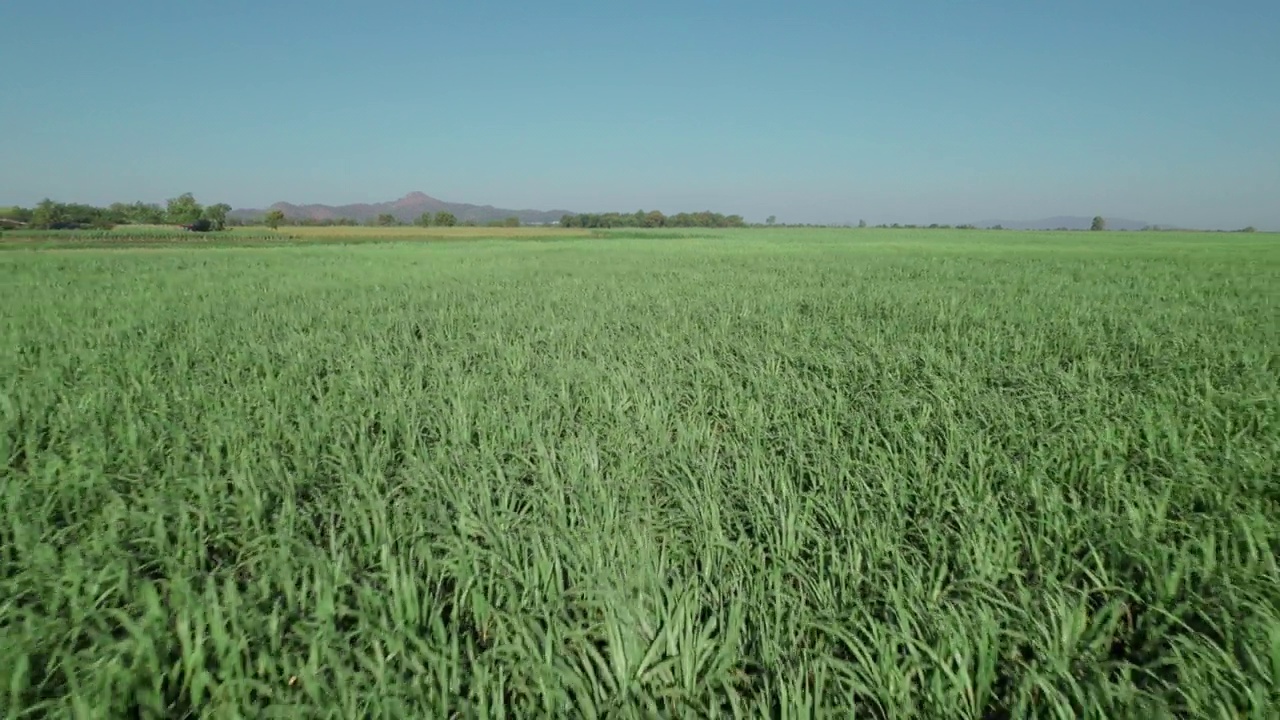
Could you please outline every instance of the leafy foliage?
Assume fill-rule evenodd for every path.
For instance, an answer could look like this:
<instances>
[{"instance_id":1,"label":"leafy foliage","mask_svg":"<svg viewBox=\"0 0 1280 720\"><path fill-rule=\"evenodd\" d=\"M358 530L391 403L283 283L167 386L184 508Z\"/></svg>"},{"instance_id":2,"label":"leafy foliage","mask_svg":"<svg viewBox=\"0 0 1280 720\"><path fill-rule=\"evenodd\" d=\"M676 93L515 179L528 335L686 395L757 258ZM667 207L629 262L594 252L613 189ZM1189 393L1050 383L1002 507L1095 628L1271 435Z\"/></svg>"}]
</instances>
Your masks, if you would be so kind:
<instances>
[{"instance_id":1,"label":"leafy foliage","mask_svg":"<svg viewBox=\"0 0 1280 720\"><path fill-rule=\"evenodd\" d=\"M1021 233L775 230L732 237L538 243L488 242L132 253L0 253L0 302L9 312L0 332L0 698L12 716L544 717L574 708L583 717L1275 717L1280 689L1280 501L1275 480L1280 449L1280 330L1272 320L1280 250L1268 237L1162 236L1104 242Z\"/></svg>"},{"instance_id":2,"label":"leafy foliage","mask_svg":"<svg viewBox=\"0 0 1280 720\"><path fill-rule=\"evenodd\" d=\"M78 229L106 230L118 225L146 225L166 223L185 226L191 225L202 219L208 219L215 230L225 228L231 207L223 202L206 208L200 205L191 193L187 193L168 201L166 209L154 204L138 202L130 204L114 203L107 207L100 207L79 203L66 203L45 199L32 209L13 207L0 210L0 220L11 220L33 229L73 230Z\"/></svg>"},{"instance_id":3,"label":"leafy foliage","mask_svg":"<svg viewBox=\"0 0 1280 720\"><path fill-rule=\"evenodd\" d=\"M225 229L227 225L227 216L232 210L231 206L225 203L220 203L204 208L201 218L209 222L212 230L217 231Z\"/></svg>"},{"instance_id":4,"label":"leafy foliage","mask_svg":"<svg viewBox=\"0 0 1280 720\"><path fill-rule=\"evenodd\" d=\"M168 222L179 225L190 225L202 218L204 209L191 193L185 193L176 198L169 199L167 203L166 214Z\"/></svg>"},{"instance_id":5,"label":"leafy foliage","mask_svg":"<svg viewBox=\"0 0 1280 720\"><path fill-rule=\"evenodd\" d=\"M664 227L719 228L745 227L745 222L741 216L735 215L728 216L708 211L693 213L679 213L669 217L656 210L647 212L640 210L633 214L619 213L614 212L601 214L590 213L574 215L564 215L559 222L561 227L572 228L655 228Z\"/></svg>"},{"instance_id":6,"label":"leafy foliage","mask_svg":"<svg viewBox=\"0 0 1280 720\"><path fill-rule=\"evenodd\" d=\"M116 220L109 212L88 205L72 203L59 203L49 199L44 199L26 215L26 223L29 227L37 229L76 229L80 228L107 229L116 224ZM12 212L15 217L23 216L22 212Z\"/></svg>"}]
</instances>

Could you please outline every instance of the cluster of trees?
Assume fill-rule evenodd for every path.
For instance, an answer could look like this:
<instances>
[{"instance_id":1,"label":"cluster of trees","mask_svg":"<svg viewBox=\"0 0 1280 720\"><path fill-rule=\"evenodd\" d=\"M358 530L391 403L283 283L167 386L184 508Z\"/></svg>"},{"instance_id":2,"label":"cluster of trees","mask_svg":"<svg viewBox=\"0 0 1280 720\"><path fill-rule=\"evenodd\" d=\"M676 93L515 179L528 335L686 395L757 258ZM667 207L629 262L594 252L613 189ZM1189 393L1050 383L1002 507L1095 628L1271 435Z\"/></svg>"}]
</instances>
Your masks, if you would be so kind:
<instances>
[{"instance_id":1,"label":"cluster of trees","mask_svg":"<svg viewBox=\"0 0 1280 720\"><path fill-rule=\"evenodd\" d=\"M162 205L139 202L115 203L103 208L81 203L63 203L45 199L33 208L0 207L0 228L24 227L34 229L109 229L117 225L175 224L199 231L222 230L231 225L243 224L228 217L232 209L228 204L201 205L191 193L184 193ZM742 217L711 212L681 213L668 216L657 210L632 213L603 213L565 214L558 223L563 228L730 228L747 226ZM355 227L361 223L349 218L310 219L304 218L287 218L281 210L272 209L260 221L274 229L283 225ZM478 226L475 220L460 221L451 211L423 212L412 224L422 227ZM973 224L954 225L940 224L920 225L895 223L874 226L884 229L977 229ZM388 212L367 221L370 226L387 227L404 224ZM522 224L517 216L486 222L489 227L518 227ZM1098 215L1092 219L1090 231L1106 231L1106 219ZM765 226L776 226L776 216L768 216ZM1231 232L1252 233L1257 231L1251 226ZM783 227L826 227L819 225L797 224ZM1147 231L1171 229L1148 225ZM869 227L863 219L856 225L861 228ZM997 224L992 230L1004 230Z\"/></svg>"},{"instance_id":2,"label":"cluster of trees","mask_svg":"<svg viewBox=\"0 0 1280 720\"><path fill-rule=\"evenodd\" d=\"M275 228L285 224L296 226L322 226L354 227L362 224L353 219L345 218L311 219L307 218L287 218L281 210L269 210L262 219L263 224ZM478 226L475 220L460 220L454 213L447 211L439 211L434 213L424 212L410 224L417 226L427 227ZM382 213L364 223L373 227L391 227L407 225L389 213ZM512 216L501 220L489 221L486 225L496 227L518 227L522 224L517 217Z\"/></svg>"},{"instance_id":3,"label":"cluster of trees","mask_svg":"<svg viewBox=\"0 0 1280 720\"><path fill-rule=\"evenodd\" d=\"M360 223L354 219L348 218L325 218L321 219L311 218L303 218L291 219L286 219L285 224L296 226L317 227L358 227ZM239 224L237 223L229 220L229 224Z\"/></svg>"},{"instance_id":4,"label":"cluster of trees","mask_svg":"<svg viewBox=\"0 0 1280 720\"><path fill-rule=\"evenodd\" d=\"M417 218L413 220L412 225L420 227L449 227L462 226L473 227L479 225L475 220L460 220L454 213L442 210L434 213L424 212ZM406 224L401 222L391 214L384 213L377 216L370 224L379 227L388 227ZM484 224L491 227L519 227L521 223L518 217L513 216L500 220L490 221Z\"/></svg>"},{"instance_id":5,"label":"cluster of trees","mask_svg":"<svg viewBox=\"0 0 1280 720\"><path fill-rule=\"evenodd\" d=\"M117 225L136 224L175 224L203 230L220 230L227 226L227 215L233 208L224 202L203 207L190 192L169 200L165 206L136 202L131 204L115 203L104 208L80 203L60 203L47 198L32 208L11 207L0 211L0 219L8 225L23 226L34 229L109 229Z\"/></svg>"},{"instance_id":6,"label":"cluster of trees","mask_svg":"<svg viewBox=\"0 0 1280 720\"><path fill-rule=\"evenodd\" d=\"M453 213L441 210L435 213L425 212L420 215L413 223L420 227L450 227L458 225L458 219ZM389 218L394 222L394 218L388 215L382 216ZM516 223L518 226L518 219Z\"/></svg>"},{"instance_id":7,"label":"cluster of trees","mask_svg":"<svg viewBox=\"0 0 1280 720\"><path fill-rule=\"evenodd\" d=\"M275 228L282 224L297 226L336 227L356 227L362 223L350 218L327 218L323 219L301 218L287 218L281 210L269 210L262 219L265 225ZM426 227L433 226L450 227L460 224L452 213L442 211L434 214L424 213L412 223L416 226ZM389 213L383 213L367 221L367 225L375 227L393 227L405 224Z\"/></svg>"},{"instance_id":8,"label":"cluster of trees","mask_svg":"<svg viewBox=\"0 0 1280 720\"><path fill-rule=\"evenodd\" d=\"M892 224L878 224L873 227L877 229L928 229L935 230L939 229L948 230L952 229L969 230L974 230L978 229L976 225L970 224L959 224L958 225L933 223L928 225L906 224L894 223ZM867 228L868 226L865 220L859 222L858 228ZM989 229L994 230L1003 230L1003 226L997 225Z\"/></svg>"},{"instance_id":9,"label":"cluster of trees","mask_svg":"<svg viewBox=\"0 0 1280 720\"><path fill-rule=\"evenodd\" d=\"M567 214L562 217L559 223L561 227L578 228L624 228L628 227L641 228L671 227L714 228L745 227L746 223L740 215L725 215L708 211L692 213L680 213L668 216L657 210L649 211L639 210L634 213L593 213L573 215Z\"/></svg>"},{"instance_id":10,"label":"cluster of trees","mask_svg":"<svg viewBox=\"0 0 1280 720\"><path fill-rule=\"evenodd\" d=\"M420 227L450 227L461 226L474 227L480 224L474 220L460 220L454 213L447 211L439 211L434 213L424 212L411 223L402 222L391 213L382 213L368 220L366 224L373 227L392 227L410 224ZM338 226L353 227L361 224L355 220L347 218L323 219L298 219L288 218L279 210L271 210L264 217L262 221L270 227L275 228L282 224L301 226ZM490 221L484 224L491 227L520 227L521 223L518 217L512 216L504 219Z\"/></svg>"}]
</instances>

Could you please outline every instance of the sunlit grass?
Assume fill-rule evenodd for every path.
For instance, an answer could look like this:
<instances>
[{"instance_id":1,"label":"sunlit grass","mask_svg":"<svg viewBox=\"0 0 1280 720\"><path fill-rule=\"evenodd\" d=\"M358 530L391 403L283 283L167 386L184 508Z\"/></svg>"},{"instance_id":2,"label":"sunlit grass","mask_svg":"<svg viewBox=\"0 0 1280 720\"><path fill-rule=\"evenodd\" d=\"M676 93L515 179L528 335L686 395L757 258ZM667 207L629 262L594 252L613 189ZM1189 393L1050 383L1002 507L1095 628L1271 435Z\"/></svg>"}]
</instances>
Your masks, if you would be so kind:
<instances>
[{"instance_id":1,"label":"sunlit grass","mask_svg":"<svg viewBox=\"0 0 1280 720\"><path fill-rule=\"evenodd\" d=\"M562 229L555 226L499 227L471 227L465 226L443 227L423 227L413 226L375 227L366 226L350 227L331 226L325 227L289 226L280 229L303 238L320 237L352 237L359 238L374 237L384 239L441 239L464 238L534 238L557 237L589 237L590 231L568 228Z\"/></svg>"},{"instance_id":2,"label":"sunlit grass","mask_svg":"<svg viewBox=\"0 0 1280 720\"><path fill-rule=\"evenodd\" d=\"M1280 709L1280 498L1276 460L1280 453L1280 243L1180 236L791 231L728 232L723 239L639 239L76 252L0 254L0 648L0 714L81 717L218 715L324 717L760 717L980 718L1013 717L1275 717Z\"/></svg>"}]
</instances>

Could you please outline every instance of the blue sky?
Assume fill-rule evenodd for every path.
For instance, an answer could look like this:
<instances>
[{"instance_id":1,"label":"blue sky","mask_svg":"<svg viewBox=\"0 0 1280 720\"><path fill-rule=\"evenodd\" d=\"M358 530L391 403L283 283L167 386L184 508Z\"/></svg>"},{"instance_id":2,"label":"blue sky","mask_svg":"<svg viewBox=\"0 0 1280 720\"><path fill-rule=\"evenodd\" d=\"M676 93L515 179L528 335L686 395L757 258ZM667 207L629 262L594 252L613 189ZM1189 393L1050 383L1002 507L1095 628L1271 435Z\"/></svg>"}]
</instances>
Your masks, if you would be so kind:
<instances>
[{"instance_id":1,"label":"blue sky","mask_svg":"<svg viewBox=\"0 0 1280 720\"><path fill-rule=\"evenodd\" d=\"M778 2L692 0L631 2L440 2L297 0L3 0L0 17L0 204L31 204L44 197L87 202L156 201L190 190L202 201L259 207L278 201L337 203L381 201L418 189L445 200L520 208L710 210L798 222L957 222L1093 214L1203 227L1280 228L1280 1L1173 0Z\"/></svg>"}]
</instances>

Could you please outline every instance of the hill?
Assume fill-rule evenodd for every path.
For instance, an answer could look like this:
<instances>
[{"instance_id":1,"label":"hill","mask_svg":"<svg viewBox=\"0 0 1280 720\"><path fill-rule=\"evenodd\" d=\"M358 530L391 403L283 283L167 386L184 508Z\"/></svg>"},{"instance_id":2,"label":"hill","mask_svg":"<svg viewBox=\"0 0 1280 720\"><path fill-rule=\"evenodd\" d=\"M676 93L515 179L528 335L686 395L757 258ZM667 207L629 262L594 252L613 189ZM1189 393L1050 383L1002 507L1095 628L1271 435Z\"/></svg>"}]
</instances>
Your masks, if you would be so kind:
<instances>
[{"instance_id":1,"label":"hill","mask_svg":"<svg viewBox=\"0 0 1280 720\"><path fill-rule=\"evenodd\" d=\"M433 213L444 211L453 213L460 222L473 221L482 223L514 216L520 219L522 224L547 224L557 221L565 214L572 214L566 210L551 210L547 211L528 209L517 210L500 208L489 205L479 205L443 201L420 192L412 192L396 200L380 203L364 203L335 206L319 204L297 204L278 202L265 209L235 209L228 216L240 220L251 220L262 217L268 210L281 210L287 218L297 220L333 220L342 218L363 222L375 219L382 214L390 214L402 222L412 222L425 212Z\"/></svg>"}]
</instances>

